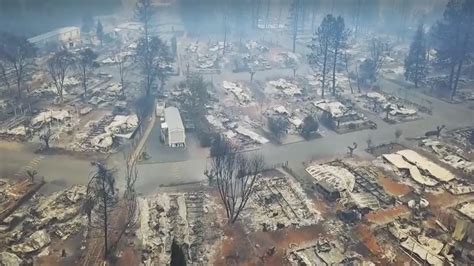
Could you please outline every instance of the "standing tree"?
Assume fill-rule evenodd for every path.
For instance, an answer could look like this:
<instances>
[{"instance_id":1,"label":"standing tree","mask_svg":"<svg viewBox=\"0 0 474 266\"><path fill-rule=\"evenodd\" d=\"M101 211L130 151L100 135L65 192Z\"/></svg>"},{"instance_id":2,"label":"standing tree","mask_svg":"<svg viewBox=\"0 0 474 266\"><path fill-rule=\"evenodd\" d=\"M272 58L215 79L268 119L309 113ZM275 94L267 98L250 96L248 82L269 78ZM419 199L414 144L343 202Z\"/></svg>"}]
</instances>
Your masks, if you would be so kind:
<instances>
[{"instance_id":1,"label":"standing tree","mask_svg":"<svg viewBox=\"0 0 474 266\"><path fill-rule=\"evenodd\" d=\"M170 69L169 64L174 60L171 54L168 46L158 37L152 37L149 41L145 38L141 39L138 44L136 54L136 59L139 63L145 78L144 84L146 95L151 95L152 90L156 85L156 79L158 78L161 83L161 87L163 86Z\"/></svg>"},{"instance_id":2,"label":"standing tree","mask_svg":"<svg viewBox=\"0 0 474 266\"><path fill-rule=\"evenodd\" d=\"M125 91L127 87L127 80L126 82L128 70L127 72L127 70L130 65L129 64L129 58L128 54L124 54L121 48L121 47L121 43L119 46L120 48L116 51L114 56L114 60L117 65L119 73L121 92L123 98L127 98L126 97Z\"/></svg>"},{"instance_id":3,"label":"standing tree","mask_svg":"<svg viewBox=\"0 0 474 266\"><path fill-rule=\"evenodd\" d=\"M288 126L289 128L289 123L287 119L283 117L278 117L280 116L274 117L273 116L268 118L268 128L269 130L274 136L278 141L287 134Z\"/></svg>"},{"instance_id":4,"label":"standing tree","mask_svg":"<svg viewBox=\"0 0 474 266\"><path fill-rule=\"evenodd\" d=\"M388 42L382 40L377 38L373 38L370 43L370 57L364 60L360 65L357 70L357 82L359 88L361 83L367 85L376 82L379 73L385 61L386 57L391 51L391 47Z\"/></svg>"},{"instance_id":5,"label":"standing tree","mask_svg":"<svg viewBox=\"0 0 474 266\"><path fill-rule=\"evenodd\" d=\"M373 143L373 141L372 136L369 135L366 140L367 146L367 150L370 151L371 151Z\"/></svg>"},{"instance_id":6,"label":"standing tree","mask_svg":"<svg viewBox=\"0 0 474 266\"><path fill-rule=\"evenodd\" d=\"M93 30L94 26L94 20L91 14L89 13L87 13L82 16L82 20L81 31L85 33L89 33Z\"/></svg>"},{"instance_id":7,"label":"standing tree","mask_svg":"<svg viewBox=\"0 0 474 266\"><path fill-rule=\"evenodd\" d=\"M44 148L45 150L49 150L50 148L50 141L53 135L53 131L52 133L51 128L49 124L46 129L40 134L39 139L44 142Z\"/></svg>"},{"instance_id":8,"label":"standing tree","mask_svg":"<svg viewBox=\"0 0 474 266\"><path fill-rule=\"evenodd\" d=\"M284 65L289 68L293 71L293 78L297 77L296 76L296 73L298 69L299 63L299 61L295 54L294 56L290 56L285 59Z\"/></svg>"},{"instance_id":9,"label":"standing tree","mask_svg":"<svg viewBox=\"0 0 474 266\"><path fill-rule=\"evenodd\" d=\"M104 242L104 258L107 258L109 251L109 235L108 235L110 228L110 214L114 207L116 206L117 200L115 192L115 179L114 172L101 163L95 162L94 164L97 168L90 179L87 185L86 199L84 203L83 208L87 215L90 227L99 229L103 232Z\"/></svg>"},{"instance_id":10,"label":"standing tree","mask_svg":"<svg viewBox=\"0 0 474 266\"><path fill-rule=\"evenodd\" d=\"M152 0L139 0L136 2L135 11L135 15L136 19L142 23L143 23L144 35L144 40L147 47L148 49L149 33L149 29L151 18L153 14L152 5Z\"/></svg>"},{"instance_id":11,"label":"standing tree","mask_svg":"<svg viewBox=\"0 0 474 266\"><path fill-rule=\"evenodd\" d=\"M441 135L441 131L445 128L445 125L440 125L442 126L438 126L437 125L436 130L426 132L425 135L427 137L436 136L438 139Z\"/></svg>"},{"instance_id":12,"label":"standing tree","mask_svg":"<svg viewBox=\"0 0 474 266\"><path fill-rule=\"evenodd\" d=\"M347 147L348 150L348 154L351 156L349 157L353 157L353 153L354 151L357 147L358 146L356 142L355 141L352 145Z\"/></svg>"},{"instance_id":13,"label":"standing tree","mask_svg":"<svg viewBox=\"0 0 474 266\"><path fill-rule=\"evenodd\" d=\"M84 91L84 99L86 99L87 93L87 84L89 76L93 69L97 68L98 64L96 60L98 56L94 51L89 48L87 48L80 51L79 52L76 59L77 67L80 71L80 75L82 84Z\"/></svg>"},{"instance_id":14,"label":"standing tree","mask_svg":"<svg viewBox=\"0 0 474 266\"><path fill-rule=\"evenodd\" d=\"M103 26L100 20L98 20L96 28L96 36L100 42L101 46L103 46L103 42L105 37L105 32L104 34Z\"/></svg>"},{"instance_id":15,"label":"standing tree","mask_svg":"<svg viewBox=\"0 0 474 266\"><path fill-rule=\"evenodd\" d=\"M427 52L425 36L423 25L424 24L420 24L416 32L415 36L411 45L410 46L409 52L405 60L405 79L414 82L416 88L418 87L419 83L425 79L427 72Z\"/></svg>"},{"instance_id":16,"label":"standing tree","mask_svg":"<svg viewBox=\"0 0 474 266\"><path fill-rule=\"evenodd\" d=\"M177 45L177 40L176 36L173 36L171 39L171 52L174 58L175 57L176 59L178 50Z\"/></svg>"},{"instance_id":17,"label":"standing tree","mask_svg":"<svg viewBox=\"0 0 474 266\"><path fill-rule=\"evenodd\" d=\"M290 24L292 36L292 52L295 53L296 49L296 42L298 34L301 9L301 5L300 0L292 0L290 7Z\"/></svg>"},{"instance_id":18,"label":"standing tree","mask_svg":"<svg viewBox=\"0 0 474 266\"><path fill-rule=\"evenodd\" d=\"M38 176L38 171L36 170L27 170L26 172L30 180L30 182L34 183L33 182L35 181L37 174Z\"/></svg>"},{"instance_id":19,"label":"standing tree","mask_svg":"<svg viewBox=\"0 0 474 266\"><path fill-rule=\"evenodd\" d=\"M208 104L210 95L209 94L209 88L210 84L204 80L202 75L194 74L188 76L186 80L186 87L188 91L184 98L184 104L185 108L188 113L193 115L196 117L204 117L206 110L206 105Z\"/></svg>"},{"instance_id":20,"label":"standing tree","mask_svg":"<svg viewBox=\"0 0 474 266\"><path fill-rule=\"evenodd\" d=\"M265 24L264 28L267 29L269 25L270 10L270 6L271 6L270 0L267 0L266 3L266 9Z\"/></svg>"},{"instance_id":21,"label":"standing tree","mask_svg":"<svg viewBox=\"0 0 474 266\"><path fill-rule=\"evenodd\" d=\"M398 142L403 133L404 132L400 129L396 129L394 135L395 133L396 142Z\"/></svg>"},{"instance_id":22,"label":"standing tree","mask_svg":"<svg viewBox=\"0 0 474 266\"><path fill-rule=\"evenodd\" d=\"M260 14L261 0L252 0L252 24L253 28L258 28L259 26Z\"/></svg>"},{"instance_id":23,"label":"standing tree","mask_svg":"<svg viewBox=\"0 0 474 266\"><path fill-rule=\"evenodd\" d=\"M391 121L390 120L390 113L392 110L392 104L388 104L384 107L383 112L384 110L386 115L384 119L387 122Z\"/></svg>"},{"instance_id":24,"label":"standing tree","mask_svg":"<svg viewBox=\"0 0 474 266\"><path fill-rule=\"evenodd\" d=\"M319 130L319 125L317 121L310 115L309 115L304 118L303 123L300 130L300 134L306 139L309 139L313 133L317 132L318 128Z\"/></svg>"},{"instance_id":25,"label":"standing tree","mask_svg":"<svg viewBox=\"0 0 474 266\"><path fill-rule=\"evenodd\" d=\"M337 61L340 50L345 48L347 44L347 40L349 36L350 32L347 28L346 30L344 19L340 16L339 16L333 21L334 25L332 27L333 32L332 33L333 37L332 38L331 46L333 54L333 59L332 82L332 95L335 96L336 90L336 73Z\"/></svg>"},{"instance_id":26,"label":"standing tree","mask_svg":"<svg viewBox=\"0 0 474 266\"><path fill-rule=\"evenodd\" d=\"M56 87L57 93L60 98L60 103L63 104L63 98L64 82L67 75L70 70L73 66L74 63L73 54L66 50L62 50L57 52L51 57L47 61L46 66L47 64L47 71L53 81L53 83Z\"/></svg>"},{"instance_id":27,"label":"standing tree","mask_svg":"<svg viewBox=\"0 0 474 266\"><path fill-rule=\"evenodd\" d=\"M255 68L252 66L248 68L248 69L250 76L250 82L253 82L254 76L256 72Z\"/></svg>"},{"instance_id":28,"label":"standing tree","mask_svg":"<svg viewBox=\"0 0 474 266\"><path fill-rule=\"evenodd\" d=\"M2 62L0 60L0 84L2 84L7 87L8 91L10 91L11 87L9 79L6 68Z\"/></svg>"},{"instance_id":29,"label":"standing tree","mask_svg":"<svg viewBox=\"0 0 474 266\"><path fill-rule=\"evenodd\" d=\"M202 146L210 146L212 134L205 116L206 114L206 106L210 99L209 89L212 85L208 82L203 79L202 75L193 74L188 76L186 80L184 85L187 89L187 93L183 96L183 106L186 111L195 122L196 130L195 130L199 140Z\"/></svg>"},{"instance_id":30,"label":"standing tree","mask_svg":"<svg viewBox=\"0 0 474 266\"><path fill-rule=\"evenodd\" d=\"M346 52L348 51L345 51L344 54L344 62L346 73L348 77L349 86L352 94L354 93L354 90L352 84L352 75L350 71L349 70L349 62L351 55Z\"/></svg>"},{"instance_id":31,"label":"standing tree","mask_svg":"<svg viewBox=\"0 0 474 266\"><path fill-rule=\"evenodd\" d=\"M125 202L127 210L127 219L125 225L126 225L125 229L131 227L136 224L138 215L138 206L137 195L136 191L135 186L138 176L138 171L135 162L131 164L127 162L126 164L125 187L123 198Z\"/></svg>"},{"instance_id":32,"label":"standing tree","mask_svg":"<svg viewBox=\"0 0 474 266\"><path fill-rule=\"evenodd\" d=\"M223 48L223 56L224 56L226 52L227 42L227 37L229 28L228 23L229 9L228 5L228 1L222 1L223 3L223 7L222 5L223 11L222 9L223 17L223 31L224 35Z\"/></svg>"},{"instance_id":33,"label":"standing tree","mask_svg":"<svg viewBox=\"0 0 474 266\"><path fill-rule=\"evenodd\" d=\"M0 74L5 85L9 88L10 85L7 74L11 69L14 74L17 89L18 97L20 100L23 87L23 83L28 75L30 69L34 64L34 59L36 55L36 49L33 44L28 41L25 37L21 37L8 33L0 33Z\"/></svg>"},{"instance_id":34,"label":"standing tree","mask_svg":"<svg viewBox=\"0 0 474 266\"><path fill-rule=\"evenodd\" d=\"M379 38L374 38L371 40L370 57L370 58L373 63L374 64L373 69L375 72L375 76L377 76L383 65L385 61L387 56L390 52L392 49L391 45L386 41L384 41Z\"/></svg>"},{"instance_id":35,"label":"standing tree","mask_svg":"<svg viewBox=\"0 0 474 266\"><path fill-rule=\"evenodd\" d=\"M310 64L313 68L320 66L322 67L322 77L321 81L322 89L321 96L324 98L325 89L326 85L326 76L328 72L328 65L329 53L331 45L333 29L335 18L329 14L323 20L317 30L313 38L313 42L310 46L312 52L308 56L308 60Z\"/></svg>"},{"instance_id":36,"label":"standing tree","mask_svg":"<svg viewBox=\"0 0 474 266\"><path fill-rule=\"evenodd\" d=\"M312 33L315 32L316 20L316 11L319 3L318 2L320 1L313 0L311 6L311 31Z\"/></svg>"},{"instance_id":37,"label":"standing tree","mask_svg":"<svg viewBox=\"0 0 474 266\"><path fill-rule=\"evenodd\" d=\"M209 177L210 183L217 186L221 200L224 205L229 223L234 224L254 192L254 185L260 173L264 170L265 164L262 156L257 155L249 157L240 152L239 148L226 141L222 135L214 140L211 149L211 169L205 173Z\"/></svg>"},{"instance_id":38,"label":"standing tree","mask_svg":"<svg viewBox=\"0 0 474 266\"><path fill-rule=\"evenodd\" d=\"M139 44L137 50L137 60L141 63L142 71L145 76L144 87L145 87L146 95L149 96L151 92L152 87L154 84L156 74L154 70L156 66L151 58L152 53L150 45L149 28L152 15L153 15L152 2L151 0L137 0L135 8L135 18L143 24L144 34L143 38L139 40Z\"/></svg>"},{"instance_id":39,"label":"standing tree","mask_svg":"<svg viewBox=\"0 0 474 266\"><path fill-rule=\"evenodd\" d=\"M472 40L474 24L474 2L469 0L449 0L444 11L442 20L440 20L433 26L432 33L434 41L434 49L437 51L436 60L439 66L443 68L449 68L449 74L448 85L451 95L451 100L455 96L462 67L465 62Z\"/></svg>"},{"instance_id":40,"label":"standing tree","mask_svg":"<svg viewBox=\"0 0 474 266\"><path fill-rule=\"evenodd\" d=\"M353 16L354 34L357 38L358 37L360 22L361 7L362 3L363 0L356 0L354 1L355 7L354 7L355 9L353 13L352 11Z\"/></svg>"}]
</instances>

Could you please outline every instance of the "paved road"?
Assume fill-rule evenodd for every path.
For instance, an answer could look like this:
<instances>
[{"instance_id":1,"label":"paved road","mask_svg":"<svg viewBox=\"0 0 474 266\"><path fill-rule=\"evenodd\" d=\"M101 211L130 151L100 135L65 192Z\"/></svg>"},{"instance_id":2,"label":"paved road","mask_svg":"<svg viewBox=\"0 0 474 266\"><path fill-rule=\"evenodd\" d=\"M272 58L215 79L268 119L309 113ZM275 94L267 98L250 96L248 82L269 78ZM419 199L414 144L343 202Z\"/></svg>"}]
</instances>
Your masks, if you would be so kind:
<instances>
[{"instance_id":1,"label":"paved road","mask_svg":"<svg viewBox=\"0 0 474 266\"><path fill-rule=\"evenodd\" d=\"M347 151L347 146L356 141L361 148L356 150L356 154L364 155L363 148L369 135L372 137L374 144L387 142L395 140L395 130L400 128L403 132L402 138L419 136L424 134L427 130L432 130L438 125L444 124L449 129L473 125L474 111L469 109L462 105L454 105L432 98L427 98L433 102L434 111L433 115L421 120L403 123L396 125L390 125L377 118L378 130L370 130L358 131L341 135L337 134L328 134L323 138L280 146L269 144L262 146L260 150L254 151L264 154L267 164L275 164L287 161L293 166L300 166L302 162L306 161L314 157L333 156L344 156ZM198 181L206 179L203 173L206 166L207 159L203 156L199 158L192 158L187 161L175 163L151 164L139 165L140 177L137 183L137 189L145 193L153 190L156 185ZM400 89L398 85L386 80L382 80L381 84L384 90L391 91ZM425 98L429 96L419 95L418 97ZM407 145L415 144L405 141Z\"/></svg>"},{"instance_id":2,"label":"paved road","mask_svg":"<svg viewBox=\"0 0 474 266\"><path fill-rule=\"evenodd\" d=\"M428 97L433 104L434 111L433 116L421 120L395 125L389 125L377 118L378 129L361 131L340 135L328 131L324 138L280 146L270 144L262 146L258 152L264 155L268 164L274 164L289 161L290 165L294 167L297 172L301 172L301 162L309 160L313 157L334 156L344 156L347 152L346 147L354 141L358 143L361 148L355 152L361 155L365 155L362 150L369 135L372 137L374 144L395 140L394 131L398 128L403 130L402 138L422 135L426 131L434 129L436 125L445 124L449 129L473 125L474 111L469 109L462 105L454 105ZM206 167L207 158L205 153L196 153L186 161L173 163L143 164L138 167L140 177L137 182L137 190L142 193L151 193L160 185L166 185L200 181L205 179L203 173ZM38 165L39 174L46 176L50 189L54 190L67 185L86 183L91 169L90 162L86 159L75 158L70 156L55 155L57 156L45 156ZM14 173L27 164L37 156L31 152L34 147L4 147L0 146L0 174L9 172ZM109 161L110 165L116 167L121 173L124 165L121 153L110 157ZM399 90L399 86L391 82L382 80L381 84L383 89L389 91ZM275 72L257 74L256 79L264 80L268 75L275 75ZM225 77L234 79L247 78L244 73L237 76ZM122 182L123 178L119 174L118 183ZM420 95L418 97L425 98L428 96Z\"/></svg>"},{"instance_id":3,"label":"paved road","mask_svg":"<svg viewBox=\"0 0 474 266\"><path fill-rule=\"evenodd\" d=\"M323 138L280 146L269 144L263 146L257 151L264 155L268 164L273 164L288 161L292 167L301 167L301 163L314 157L333 156L344 156L347 152L346 147L353 142L357 142L361 148L356 150L356 154L365 155L362 150L369 135L372 137L374 144L391 141L395 139L394 133L397 128L404 130L402 138L422 135L426 131L434 129L436 125L444 124L449 129L473 125L474 111L469 109L462 105L454 105L432 98L420 94L418 97L427 99L432 102L434 110L433 116L417 121L409 122L397 125L389 125L377 118L378 129L361 131L340 135L330 132ZM203 173L206 167L207 159L205 153L199 153L186 161L174 163L144 164L138 166L140 177L137 182L137 191L147 194L154 191L158 186L199 181L206 179ZM74 184L86 183L91 169L90 160L58 155L56 156L45 156L39 164L38 169L41 175L46 176L52 189ZM0 143L0 175L7 173L14 173L38 156L32 153L33 147L11 147L12 144ZM244 80L249 79L249 73L238 73L224 72L223 74L211 76L216 83L225 79L232 80ZM292 75L292 70L272 70L257 73L254 79L263 81L267 78L279 75ZM121 173L124 165L121 153L110 157L109 161L110 165L116 167ZM389 91L398 91L401 86L382 79L381 84L383 89ZM297 70L300 75L304 75L308 70L306 65ZM181 77L172 77L171 82L178 80ZM116 69L110 68L108 72L114 72ZM124 178L118 177L119 184ZM302 169L296 169L298 173ZM301 51L305 48L300 46Z\"/></svg>"}]
</instances>

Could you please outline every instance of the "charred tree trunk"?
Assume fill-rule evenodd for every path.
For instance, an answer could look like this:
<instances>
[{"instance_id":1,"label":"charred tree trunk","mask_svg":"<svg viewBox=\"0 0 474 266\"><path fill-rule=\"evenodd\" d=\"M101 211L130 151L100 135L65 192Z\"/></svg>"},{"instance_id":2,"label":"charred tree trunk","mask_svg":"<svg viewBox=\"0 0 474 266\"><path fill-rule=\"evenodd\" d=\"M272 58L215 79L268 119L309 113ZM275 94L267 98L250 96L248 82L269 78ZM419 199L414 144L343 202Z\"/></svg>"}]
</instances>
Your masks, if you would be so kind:
<instances>
[{"instance_id":1,"label":"charred tree trunk","mask_svg":"<svg viewBox=\"0 0 474 266\"><path fill-rule=\"evenodd\" d=\"M337 45L336 45L334 53L333 63L332 84L333 82L332 91L332 95L335 96L336 92L336 75L335 77L336 72L337 58L338 53L338 49Z\"/></svg>"},{"instance_id":2,"label":"charred tree trunk","mask_svg":"<svg viewBox=\"0 0 474 266\"><path fill-rule=\"evenodd\" d=\"M451 94L451 99L452 101L454 97L457 90L458 83L460 76L461 72L465 57L464 56L460 58L455 76L456 76L455 79L452 89ZM466 33L466 35L464 39L463 46L462 48L465 55L469 41L469 33Z\"/></svg>"},{"instance_id":3,"label":"charred tree trunk","mask_svg":"<svg viewBox=\"0 0 474 266\"><path fill-rule=\"evenodd\" d=\"M107 199L107 194L106 196L105 192L102 198L104 206L104 210L103 214L104 220L103 218L104 237L104 259L106 259L108 255L108 226ZM106 181L102 180L102 187L103 191L105 191L105 182Z\"/></svg>"},{"instance_id":4,"label":"charred tree trunk","mask_svg":"<svg viewBox=\"0 0 474 266\"><path fill-rule=\"evenodd\" d=\"M323 99L324 97L326 81L326 75L327 61L328 51L327 45L328 45L326 40L326 46L324 50L323 61L322 81L322 91L321 95Z\"/></svg>"}]
</instances>

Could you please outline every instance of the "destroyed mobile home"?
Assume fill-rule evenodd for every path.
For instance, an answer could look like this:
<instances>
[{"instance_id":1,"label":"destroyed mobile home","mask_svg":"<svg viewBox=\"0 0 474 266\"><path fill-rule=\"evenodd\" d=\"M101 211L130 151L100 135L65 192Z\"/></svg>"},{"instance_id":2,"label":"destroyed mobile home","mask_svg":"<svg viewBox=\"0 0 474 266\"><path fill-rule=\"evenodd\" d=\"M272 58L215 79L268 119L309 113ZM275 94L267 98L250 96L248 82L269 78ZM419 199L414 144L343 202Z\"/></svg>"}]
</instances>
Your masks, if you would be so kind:
<instances>
[{"instance_id":1,"label":"destroyed mobile home","mask_svg":"<svg viewBox=\"0 0 474 266\"><path fill-rule=\"evenodd\" d=\"M47 6L44 0L22 0L18 5L0 2L0 86L0 265L376 265L474 265L474 128L472 124L474 87L472 36L473 6L469 0L392 1L229 1L157 0L113 1L88 1L84 6L59 1Z\"/></svg>"},{"instance_id":2,"label":"destroyed mobile home","mask_svg":"<svg viewBox=\"0 0 474 266\"><path fill-rule=\"evenodd\" d=\"M185 255L184 259L188 263L195 264L202 263L207 264L212 258L214 254L210 252L221 236L217 229L215 208L215 204L210 197L202 192L190 192L188 193L163 193L149 199L144 199L140 201L140 220L139 238L143 247L142 262L147 265L156 263L163 264L169 264L171 260L172 251L177 245Z\"/></svg>"},{"instance_id":3,"label":"destroyed mobile home","mask_svg":"<svg viewBox=\"0 0 474 266\"><path fill-rule=\"evenodd\" d=\"M247 225L247 229L251 231L274 231L289 227L296 228L318 223L321 218L319 213L313 208L311 203L305 194L301 186L289 176L283 173L278 172L273 176L267 176L266 174L257 180L254 189L254 194L250 200L250 204L242 215L244 221Z\"/></svg>"},{"instance_id":4,"label":"destroyed mobile home","mask_svg":"<svg viewBox=\"0 0 474 266\"><path fill-rule=\"evenodd\" d=\"M36 136L40 140L45 133L51 145L56 148L77 151L93 151L108 152L117 139L130 139L138 126L138 117L129 111L123 112L127 107L127 103L120 100L123 95L122 89L119 84L110 82L112 76L98 74L89 78L87 96L84 95L82 84L76 77L66 77L64 81L64 88L62 92L64 104L60 107L55 107L56 103L49 101L49 96L44 94L50 92L56 96L55 86L50 83L31 92L38 95L39 99L35 105L31 105L21 113L0 123L0 137L20 141L37 141ZM109 114L96 121L90 121L95 117L100 116L106 110L111 110ZM88 97L85 103L83 97ZM45 104L49 107L44 108Z\"/></svg>"},{"instance_id":5,"label":"destroyed mobile home","mask_svg":"<svg viewBox=\"0 0 474 266\"><path fill-rule=\"evenodd\" d=\"M40 253L49 254L48 246L54 242L55 243L67 240L70 236L79 234L86 229L87 221L85 214L82 211L82 205L85 198L86 190L85 186L74 186L69 189L51 194L50 196L43 196L35 197L31 202L19 208L8 217L2 221L2 236L3 247L10 247L1 251L4 252L11 252L21 261L31 261L32 256Z\"/></svg>"},{"instance_id":6,"label":"destroyed mobile home","mask_svg":"<svg viewBox=\"0 0 474 266\"><path fill-rule=\"evenodd\" d=\"M381 92L373 91L361 95L355 96L355 102L357 106L363 110L367 110L376 114L386 122L392 124L399 123L421 119L431 113L431 108L411 102L408 100L404 99Z\"/></svg>"},{"instance_id":7,"label":"destroyed mobile home","mask_svg":"<svg viewBox=\"0 0 474 266\"><path fill-rule=\"evenodd\" d=\"M441 206L453 206L456 202L433 203L437 206L431 206L432 193L442 193L428 190L415 190L417 194L390 195L395 188L390 188L385 181L383 187L379 184L380 180L388 178L397 178L397 174L388 174L388 169L375 160L373 166L368 162L364 163L351 161L341 161L338 160L322 164L311 164L306 170L314 179L315 191L323 196L328 202L336 202L338 207L338 217L346 223L355 225L354 229L361 241L373 254L392 261L395 259L395 254L402 254L407 252L412 255L414 260L428 263L432 265L442 265L455 262L455 254L461 245L460 241L466 238L466 230L470 225L458 215L454 215L449 221L448 216L453 216L453 210L439 210L439 204L447 204ZM458 184L453 174L413 151L407 150L402 150L389 156L383 155L386 161L401 169L407 169L407 173L414 173L413 177L419 185L428 186L436 184L425 181L429 177L439 183L446 183L450 185L438 187L443 191L449 192L456 197L465 195L467 199L472 199L472 190L457 193L462 185ZM322 243L300 245L289 252L289 257L296 262L311 262L322 261L327 263L322 250ZM473 220L472 203L462 203L456 207L459 213ZM343 257L335 256L330 258L341 260L347 258L347 254ZM456 242L451 241L451 232L456 240ZM385 173L392 177L381 177ZM442 224L449 225L452 231ZM401 179L396 182L407 182ZM427 176L420 177L421 173ZM439 211L441 216L436 216ZM382 167L379 171L376 167ZM385 254L391 256L381 256Z\"/></svg>"},{"instance_id":8,"label":"destroyed mobile home","mask_svg":"<svg viewBox=\"0 0 474 266\"><path fill-rule=\"evenodd\" d=\"M325 100L321 100L313 103L317 111L320 120L329 128L339 133L345 133L354 131L358 130L371 129L376 129L376 124L363 115L364 114L359 113L351 107L348 107L342 103L338 101Z\"/></svg>"}]
</instances>

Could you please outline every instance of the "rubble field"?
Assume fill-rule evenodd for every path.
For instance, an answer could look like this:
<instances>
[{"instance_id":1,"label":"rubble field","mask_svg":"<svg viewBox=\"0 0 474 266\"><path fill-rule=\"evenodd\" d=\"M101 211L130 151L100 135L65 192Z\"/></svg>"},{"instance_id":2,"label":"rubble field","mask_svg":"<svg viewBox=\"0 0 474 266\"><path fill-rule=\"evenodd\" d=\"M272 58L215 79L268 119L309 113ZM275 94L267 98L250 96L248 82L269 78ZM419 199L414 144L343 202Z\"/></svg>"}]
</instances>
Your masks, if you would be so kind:
<instances>
[{"instance_id":1,"label":"rubble field","mask_svg":"<svg viewBox=\"0 0 474 266\"><path fill-rule=\"evenodd\" d=\"M2 236L1 238L3 243L1 252L12 254L8 256L25 263L32 262L33 258L53 256L60 257L60 254L65 252L69 255L76 253L76 250L71 250L63 251L59 249L66 249L70 240L75 238L85 231L87 223L86 215L82 211L82 203L85 197L86 189L84 186L74 186L68 189L54 193L48 196L36 196L31 200L16 210L6 218L2 220Z\"/></svg>"},{"instance_id":2,"label":"rubble field","mask_svg":"<svg viewBox=\"0 0 474 266\"><path fill-rule=\"evenodd\" d=\"M325 100L314 101L313 104L315 108L320 121L324 125L330 129L335 131L341 134L360 130L371 129L376 129L377 126L376 123L368 119L363 113L359 112L354 108L350 102L346 101L343 104L340 100L335 100L323 99Z\"/></svg>"},{"instance_id":3,"label":"rubble field","mask_svg":"<svg viewBox=\"0 0 474 266\"><path fill-rule=\"evenodd\" d=\"M197 192L173 193L160 193L148 199L142 199L140 202L140 228L138 234L142 247L142 263L148 265L157 263L162 264L169 264L172 256L173 250L179 249L184 254L184 258L187 263L196 264L207 264L213 256L213 246L217 243L220 238L219 229L216 218L216 208L212 198L203 192L195 191Z\"/></svg>"},{"instance_id":4,"label":"rubble field","mask_svg":"<svg viewBox=\"0 0 474 266\"><path fill-rule=\"evenodd\" d=\"M418 104L409 101L386 93L381 91L373 91L354 96L354 101L356 106L361 109L375 114L381 118L387 123L394 124L422 119L431 113L431 108Z\"/></svg>"},{"instance_id":5,"label":"rubble field","mask_svg":"<svg viewBox=\"0 0 474 266\"><path fill-rule=\"evenodd\" d=\"M270 176L264 175L255 182L254 193L250 199L248 204L242 215L246 230L251 232L260 231L274 231L289 227L296 228L318 223L321 218L319 212L314 209L311 201L309 200L300 184L295 181L292 177L282 173L275 172L275 176Z\"/></svg>"}]
</instances>

